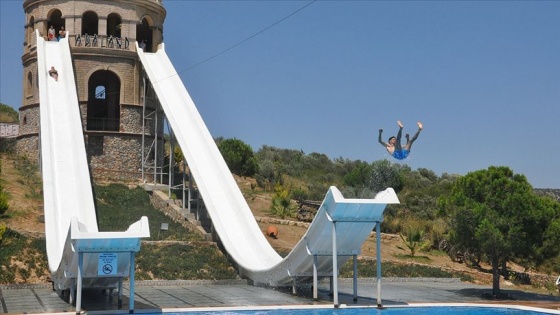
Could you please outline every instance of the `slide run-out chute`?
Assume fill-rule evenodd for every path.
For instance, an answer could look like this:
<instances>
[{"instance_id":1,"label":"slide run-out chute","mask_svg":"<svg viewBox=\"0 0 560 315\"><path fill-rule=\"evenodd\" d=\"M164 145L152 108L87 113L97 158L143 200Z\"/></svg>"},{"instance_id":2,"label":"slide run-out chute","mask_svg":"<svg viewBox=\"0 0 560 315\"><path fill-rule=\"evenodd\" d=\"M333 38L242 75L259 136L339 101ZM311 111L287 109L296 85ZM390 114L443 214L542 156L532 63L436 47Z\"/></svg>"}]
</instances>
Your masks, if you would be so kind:
<instances>
[{"instance_id":1,"label":"slide run-out chute","mask_svg":"<svg viewBox=\"0 0 560 315\"><path fill-rule=\"evenodd\" d=\"M382 220L382 215L386 205L399 202L395 192L390 188L380 193L373 199L345 199L335 187L331 187L316 216L305 235L287 257L283 258L272 248L259 228L252 213L194 103L161 44L156 53L146 53L136 45L138 55L185 157L212 221L213 227L228 254L237 264L241 275L252 279L255 283L275 286L292 285L295 277L301 281L313 275L313 255L322 257L317 263L317 275L322 276L332 275L333 258L327 254L332 252L332 235L336 232L337 258L339 266L349 258L359 253L361 246L377 223ZM336 230L332 227L336 223Z\"/></svg>"},{"instance_id":2,"label":"slide run-out chute","mask_svg":"<svg viewBox=\"0 0 560 315\"><path fill-rule=\"evenodd\" d=\"M53 287L58 291L74 292L78 288L78 298L82 288L113 288L134 270L130 268L131 258L140 248L140 238L149 237L148 219L144 217L131 225L126 232L100 232L98 228L91 182L85 149L84 136L68 37L55 41L45 41L37 30L37 70L40 98L40 145L44 203L45 233L49 269L52 275ZM110 272L103 273L100 267L100 256L105 255L108 266L105 270ZM56 75L48 73L52 69L56 70Z\"/></svg>"}]
</instances>

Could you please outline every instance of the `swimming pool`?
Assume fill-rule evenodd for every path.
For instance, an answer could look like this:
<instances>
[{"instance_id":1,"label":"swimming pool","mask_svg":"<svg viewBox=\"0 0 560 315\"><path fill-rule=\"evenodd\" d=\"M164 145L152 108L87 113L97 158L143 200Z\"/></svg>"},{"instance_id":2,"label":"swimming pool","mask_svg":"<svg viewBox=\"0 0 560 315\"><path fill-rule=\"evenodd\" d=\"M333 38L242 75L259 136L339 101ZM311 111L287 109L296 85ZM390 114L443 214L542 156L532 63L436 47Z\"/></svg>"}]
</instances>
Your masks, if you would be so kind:
<instances>
[{"instance_id":1,"label":"swimming pool","mask_svg":"<svg viewBox=\"0 0 560 315\"><path fill-rule=\"evenodd\" d=\"M201 310L186 309L179 311L165 312L166 315L184 315L188 313L194 313L198 315L277 315L302 315L306 314L317 315L415 315L445 315L449 314L458 315L531 315L554 314L560 314L560 311L529 307L515 306L477 305L464 305L410 306L403 307L397 306L393 306L380 309L375 307L352 307L328 308L313 306L302 308L295 308L269 307L261 309L251 309L239 310L233 309L211 310Z\"/></svg>"}]
</instances>

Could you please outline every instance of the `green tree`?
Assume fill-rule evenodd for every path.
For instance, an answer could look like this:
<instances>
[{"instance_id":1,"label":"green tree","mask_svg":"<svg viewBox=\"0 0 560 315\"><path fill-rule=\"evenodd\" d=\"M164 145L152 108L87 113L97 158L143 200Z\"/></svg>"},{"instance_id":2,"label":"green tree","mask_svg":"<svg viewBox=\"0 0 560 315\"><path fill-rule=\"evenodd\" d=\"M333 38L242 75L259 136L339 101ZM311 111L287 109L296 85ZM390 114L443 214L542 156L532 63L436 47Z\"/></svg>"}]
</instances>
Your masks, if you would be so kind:
<instances>
[{"instance_id":1,"label":"green tree","mask_svg":"<svg viewBox=\"0 0 560 315\"><path fill-rule=\"evenodd\" d=\"M372 166L366 162L358 161L355 165L349 172L345 174L343 178L344 184L349 186L358 187L367 186L370 175L372 171Z\"/></svg>"},{"instance_id":2,"label":"green tree","mask_svg":"<svg viewBox=\"0 0 560 315\"><path fill-rule=\"evenodd\" d=\"M330 185L338 185L342 182L342 178L346 165L339 160L335 163L324 154L314 152L307 155L302 150L281 149L269 146L263 146L256 154L259 164L259 168L257 178L258 185L262 187L269 185L282 184L283 177L292 178L297 178L301 183L300 187L307 197L314 200L322 200Z\"/></svg>"},{"instance_id":3,"label":"green tree","mask_svg":"<svg viewBox=\"0 0 560 315\"><path fill-rule=\"evenodd\" d=\"M273 162L270 160L264 160L259 164L258 171L256 175L256 180L258 185L263 188L267 191L271 186L271 184L275 182L275 178L276 172Z\"/></svg>"},{"instance_id":4,"label":"green tree","mask_svg":"<svg viewBox=\"0 0 560 315\"><path fill-rule=\"evenodd\" d=\"M514 260L532 259L536 257L543 257L544 251L559 247L558 240L550 237L551 231L558 231L558 227L549 225L553 222L558 223L555 219L558 215L557 206L545 201L536 195L524 175L514 174L512 170L507 167L498 167L492 166L485 170L481 170L469 173L456 181L450 195L440 200L440 206L450 220L449 242L464 253L469 253L491 264L493 277L493 295L500 295L499 274L507 275L506 262ZM554 255L552 251L545 255Z\"/></svg>"},{"instance_id":5,"label":"green tree","mask_svg":"<svg viewBox=\"0 0 560 315\"><path fill-rule=\"evenodd\" d=\"M258 164L252 148L249 145L238 139L233 138L233 139L218 140L218 147L232 173L242 176L254 176L258 169Z\"/></svg>"},{"instance_id":6,"label":"green tree","mask_svg":"<svg viewBox=\"0 0 560 315\"><path fill-rule=\"evenodd\" d=\"M401 204L396 205L388 205L384 213L385 219L382 227L382 231L388 233L398 233L404 230L409 220L419 220L427 222L424 226L427 236L432 242L432 248L439 248L448 232L447 221L440 217L438 202L439 198L450 194L454 181L460 176L444 174L439 178L433 171L421 168L415 171L409 169L401 166L398 171L402 180L402 190L398 191L398 196Z\"/></svg>"},{"instance_id":7,"label":"green tree","mask_svg":"<svg viewBox=\"0 0 560 315\"><path fill-rule=\"evenodd\" d=\"M174 153L173 151L174 157L173 157L175 165L182 165L184 157L183 153L179 145L175 145L177 146L174 146Z\"/></svg>"},{"instance_id":8,"label":"green tree","mask_svg":"<svg viewBox=\"0 0 560 315\"><path fill-rule=\"evenodd\" d=\"M539 263L547 258L557 256L560 252L559 243L560 245L560 203L548 196L540 196L541 204L544 211L540 226L543 226L542 222L548 223L544 230L543 245L539 250L537 259ZM551 221L550 218L554 218Z\"/></svg>"},{"instance_id":9,"label":"green tree","mask_svg":"<svg viewBox=\"0 0 560 315\"><path fill-rule=\"evenodd\" d=\"M368 187L375 193L384 190L389 187L392 187L398 193L403 187L403 175L402 175L405 170L404 168L397 164L392 164L387 160L379 160L371 164L371 169L369 175L368 183Z\"/></svg>"},{"instance_id":10,"label":"green tree","mask_svg":"<svg viewBox=\"0 0 560 315\"><path fill-rule=\"evenodd\" d=\"M307 158L302 150L280 149L275 147L263 145L255 155L259 163L259 167L264 163L270 163L277 173L295 177L302 177L305 165L303 164Z\"/></svg>"}]
</instances>

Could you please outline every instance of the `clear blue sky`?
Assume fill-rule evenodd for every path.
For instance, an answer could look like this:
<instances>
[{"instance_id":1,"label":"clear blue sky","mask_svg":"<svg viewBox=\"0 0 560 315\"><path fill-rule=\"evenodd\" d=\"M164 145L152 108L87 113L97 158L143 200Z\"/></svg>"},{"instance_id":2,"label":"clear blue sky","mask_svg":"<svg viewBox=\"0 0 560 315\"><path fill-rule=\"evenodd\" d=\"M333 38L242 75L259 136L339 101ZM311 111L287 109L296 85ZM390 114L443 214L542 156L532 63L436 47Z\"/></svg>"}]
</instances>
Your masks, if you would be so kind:
<instances>
[{"instance_id":1,"label":"clear blue sky","mask_svg":"<svg viewBox=\"0 0 560 315\"><path fill-rule=\"evenodd\" d=\"M560 10L560 1L318 1L278 24L252 37L310 2L304 1L198 1L164 0L168 12L164 29L164 41L169 55L214 137L237 138L251 145L255 151L265 145L327 154L331 158L339 157L369 161L390 158L377 142L378 128L384 128L384 139L397 132L396 120L403 120L406 132L415 133L417 120L423 121L425 127L406 162L414 169L422 167L441 173L463 174L495 165L503 165L525 175L535 188L560 188ZM19 107L21 100L21 57L25 23L21 1L0 0L1 61L0 102ZM203 63L199 63L233 46L233 48Z\"/></svg>"}]
</instances>

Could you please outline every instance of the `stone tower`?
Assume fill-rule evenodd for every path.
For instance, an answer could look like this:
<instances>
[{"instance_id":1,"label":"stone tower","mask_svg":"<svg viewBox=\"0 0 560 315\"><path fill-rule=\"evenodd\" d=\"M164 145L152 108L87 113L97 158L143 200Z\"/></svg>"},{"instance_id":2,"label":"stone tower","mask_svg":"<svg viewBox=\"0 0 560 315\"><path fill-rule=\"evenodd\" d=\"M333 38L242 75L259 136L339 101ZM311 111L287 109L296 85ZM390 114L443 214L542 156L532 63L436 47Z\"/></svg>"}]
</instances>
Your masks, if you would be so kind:
<instances>
[{"instance_id":1,"label":"stone tower","mask_svg":"<svg viewBox=\"0 0 560 315\"><path fill-rule=\"evenodd\" d=\"M37 72L36 29L46 40L49 28L53 26L57 35L63 27L67 31L72 53L76 84L89 165L94 178L99 179L134 181L143 178L143 173L151 174L146 165L161 165L164 156L152 148L163 147L163 116L153 93L144 79L142 67L136 52L135 41L145 44L145 52L155 51L163 39L163 25L166 13L161 0L24 0L23 4L26 20L23 57L23 96L20 110L20 132L17 145L18 153L34 160L39 159L39 90Z\"/></svg>"}]
</instances>

